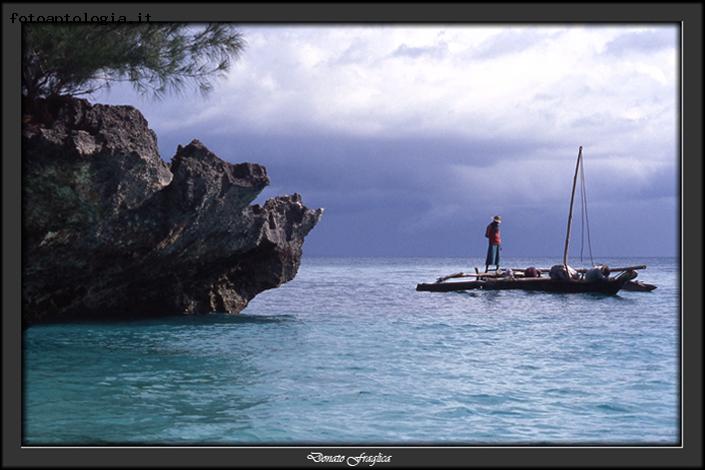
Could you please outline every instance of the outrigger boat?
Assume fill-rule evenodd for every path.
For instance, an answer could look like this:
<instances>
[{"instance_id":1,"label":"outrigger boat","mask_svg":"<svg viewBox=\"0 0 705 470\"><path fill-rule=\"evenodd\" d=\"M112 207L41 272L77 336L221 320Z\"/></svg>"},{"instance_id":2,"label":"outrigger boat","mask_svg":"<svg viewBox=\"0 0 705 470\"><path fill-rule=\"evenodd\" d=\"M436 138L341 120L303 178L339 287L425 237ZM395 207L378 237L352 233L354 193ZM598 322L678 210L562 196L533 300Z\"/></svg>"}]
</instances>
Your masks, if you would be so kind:
<instances>
[{"instance_id":1,"label":"outrigger boat","mask_svg":"<svg viewBox=\"0 0 705 470\"><path fill-rule=\"evenodd\" d=\"M622 268L610 269L611 272L620 272L618 276L596 281L581 279L553 279L549 277L524 277L521 269L510 269L514 273L513 277L505 277L500 274L490 273L485 274L459 273L441 278L433 283L421 283L417 285L416 291L446 292L478 289L487 290L509 290L513 289L565 293L577 293L594 292L614 295L620 290L639 291L647 292L653 290L656 286L633 280L636 276L638 269L646 269L644 265ZM447 278L474 277L474 280L446 282ZM587 270L577 269L578 273L583 273ZM548 272L548 269L540 269L541 272Z\"/></svg>"},{"instance_id":2,"label":"outrigger boat","mask_svg":"<svg viewBox=\"0 0 705 470\"><path fill-rule=\"evenodd\" d=\"M578 155L572 189L562 267L558 265L550 269L520 268L484 273L475 268L475 273L456 273L438 278L434 283L417 283L416 291L446 292L477 289L488 290L508 290L512 289L561 293L585 293L592 292L613 295L622 290L649 292L657 286L634 280L638 270L646 269L646 265L611 268L602 267L574 269L568 266L568 251L572 220L574 198L578 174L582 163L582 146L580 146ZM562 278L553 274L560 267L566 275ZM608 275L590 276L596 269ZM475 278L470 280L446 282L458 278ZM619 273L611 278L609 273ZM549 273L549 277L541 276Z\"/></svg>"}]
</instances>

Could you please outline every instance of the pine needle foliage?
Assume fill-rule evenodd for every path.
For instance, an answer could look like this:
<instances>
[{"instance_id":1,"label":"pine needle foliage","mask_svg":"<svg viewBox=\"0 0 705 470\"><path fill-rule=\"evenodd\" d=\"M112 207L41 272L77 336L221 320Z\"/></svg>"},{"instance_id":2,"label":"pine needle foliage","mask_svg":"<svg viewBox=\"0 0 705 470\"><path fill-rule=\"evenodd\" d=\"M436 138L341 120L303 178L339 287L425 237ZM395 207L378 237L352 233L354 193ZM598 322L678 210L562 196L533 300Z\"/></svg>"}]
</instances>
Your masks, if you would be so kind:
<instances>
[{"instance_id":1,"label":"pine needle foliage","mask_svg":"<svg viewBox=\"0 0 705 470\"><path fill-rule=\"evenodd\" d=\"M117 82L129 82L141 94L159 98L170 92L181 92L191 85L205 94L212 89L214 79L223 76L244 50L245 42L242 34L227 24L194 25L190 24L138 23L134 24L30 24L25 26L23 41L22 94L29 99L64 95L75 96L89 94Z\"/></svg>"}]
</instances>

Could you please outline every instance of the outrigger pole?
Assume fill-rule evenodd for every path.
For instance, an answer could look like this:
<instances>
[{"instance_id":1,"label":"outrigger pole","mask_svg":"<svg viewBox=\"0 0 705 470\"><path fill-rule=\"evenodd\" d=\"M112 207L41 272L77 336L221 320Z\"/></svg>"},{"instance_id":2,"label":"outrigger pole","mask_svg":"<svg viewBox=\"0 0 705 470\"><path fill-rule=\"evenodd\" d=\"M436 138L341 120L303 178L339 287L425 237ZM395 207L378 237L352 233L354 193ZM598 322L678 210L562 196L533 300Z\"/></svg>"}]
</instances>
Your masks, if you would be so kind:
<instances>
[{"instance_id":1,"label":"outrigger pole","mask_svg":"<svg viewBox=\"0 0 705 470\"><path fill-rule=\"evenodd\" d=\"M576 166L571 196L567 228L563 258L563 264L567 273L567 263L568 251L571 229L572 218L573 212L573 205L575 192L578 173L580 166L582 158L582 146L580 146Z\"/></svg>"}]
</instances>

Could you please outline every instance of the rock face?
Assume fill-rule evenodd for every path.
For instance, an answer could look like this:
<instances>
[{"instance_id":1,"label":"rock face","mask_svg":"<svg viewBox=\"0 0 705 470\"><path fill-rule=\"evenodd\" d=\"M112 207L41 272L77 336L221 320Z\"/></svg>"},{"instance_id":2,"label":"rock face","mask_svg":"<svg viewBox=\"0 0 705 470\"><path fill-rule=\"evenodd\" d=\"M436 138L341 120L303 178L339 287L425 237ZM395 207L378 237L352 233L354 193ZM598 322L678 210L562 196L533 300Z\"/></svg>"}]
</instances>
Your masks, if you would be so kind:
<instances>
[{"instance_id":1,"label":"rock face","mask_svg":"<svg viewBox=\"0 0 705 470\"><path fill-rule=\"evenodd\" d=\"M169 166L159 156L155 135L139 111L129 106L90 105L86 100L64 99L38 102L25 112L23 130L23 323L82 318L135 317L183 313L240 312L255 295L293 279L299 267L304 238L320 219L323 209L308 210L298 194L269 199L263 206L250 204L269 182L265 167L251 163L231 164L218 158L197 140L178 148Z\"/></svg>"}]
</instances>

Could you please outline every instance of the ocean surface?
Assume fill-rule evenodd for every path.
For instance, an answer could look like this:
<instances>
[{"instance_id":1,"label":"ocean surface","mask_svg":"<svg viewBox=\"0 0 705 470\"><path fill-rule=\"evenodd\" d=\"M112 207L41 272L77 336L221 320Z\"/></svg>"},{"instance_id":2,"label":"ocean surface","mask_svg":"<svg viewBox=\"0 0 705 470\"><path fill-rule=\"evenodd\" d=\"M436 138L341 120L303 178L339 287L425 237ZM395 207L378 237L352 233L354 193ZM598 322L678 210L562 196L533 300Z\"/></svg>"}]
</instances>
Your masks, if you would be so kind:
<instances>
[{"instance_id":1,"label":"ocean surface","mask_svg":"<svg viewBox=\"0 0 705 470\"><path fill-rule=\"evenodd\" d=\"M609 266L647 264L639 279L658 285L652 293L621 292L616 296L505 291L435 293L414 291L416 284L482 264L482 260L430 258L366 259L305 257L296 279L280 288L259 294L241 315L177 316L143 321L38 325L24 332L24 374L23 433L25 445L263 445L267 444L496 445L677 445L680 441L680 313L678 260L673 258L605 259ZM558 259L510 259L513 267L550 266Z\"/></svg>"}]
</instances>

